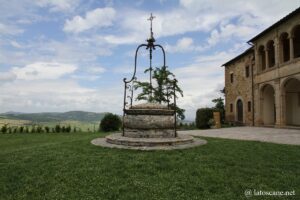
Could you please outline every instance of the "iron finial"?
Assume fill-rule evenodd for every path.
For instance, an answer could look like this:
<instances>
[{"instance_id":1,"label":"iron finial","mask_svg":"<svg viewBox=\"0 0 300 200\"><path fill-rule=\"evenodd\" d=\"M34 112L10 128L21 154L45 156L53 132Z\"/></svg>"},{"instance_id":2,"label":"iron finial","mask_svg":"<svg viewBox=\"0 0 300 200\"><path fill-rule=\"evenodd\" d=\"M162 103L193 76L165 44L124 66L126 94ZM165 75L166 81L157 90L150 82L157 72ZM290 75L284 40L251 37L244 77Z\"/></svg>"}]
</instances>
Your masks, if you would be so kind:
<instances>
[{"instance_id":1,"label":"iron finial","mask_svg":"<svg viewBox=\"0 0 300 200\"><path fill-rule=\"evenodd\" d=\"M151 13L149 18L147 20L151 21L150 22L150 38L146 41L150 42L149 41L152 43L156 41L155 40L153 34L152 25L153 19L156 17L151 14L153 13Z\"/></svg>"}]
</instances>

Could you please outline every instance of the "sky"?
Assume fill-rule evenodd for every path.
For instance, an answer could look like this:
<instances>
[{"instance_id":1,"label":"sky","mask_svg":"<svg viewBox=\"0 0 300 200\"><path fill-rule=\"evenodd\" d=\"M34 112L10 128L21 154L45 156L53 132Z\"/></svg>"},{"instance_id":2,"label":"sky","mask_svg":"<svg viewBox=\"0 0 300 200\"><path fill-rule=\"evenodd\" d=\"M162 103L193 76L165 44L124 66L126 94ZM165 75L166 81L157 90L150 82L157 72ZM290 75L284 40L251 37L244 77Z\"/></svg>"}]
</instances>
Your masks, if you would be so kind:
<instances>
[{"instance_id":1,"label":"sky","mask_svg":"<svg viewBox=\"0 0 300 200\"><path fill-rule=\"evenodd\" d=\"M62 112L74 110L79 110L95 112L111 112L122 115L124 78L131 78L134 66L134 54L137 46L145 41L149 36L149 23L148 19L151 12L155 17L153 24L153 30L156 44L161 44L166 51L166 64L171 72L175 74L184 93L184 97L178 100L178 105L186 110L186 117L189 121L194 119L197 108L214 105L210 100L223 95L219 92L224 86L224 69L221 65L249 48L247 41L280 19L300 6L300 0L247 0L125 0L0 0L0 113L11 111L31 113L38 112ZM143 80L146 76L142 73L147 67L147 50L142 50L139 54L138 72L137 77ZM153 61L154 68L162 66L162 59L159 51L155 51Z\"/></svg>"}]
</instances>

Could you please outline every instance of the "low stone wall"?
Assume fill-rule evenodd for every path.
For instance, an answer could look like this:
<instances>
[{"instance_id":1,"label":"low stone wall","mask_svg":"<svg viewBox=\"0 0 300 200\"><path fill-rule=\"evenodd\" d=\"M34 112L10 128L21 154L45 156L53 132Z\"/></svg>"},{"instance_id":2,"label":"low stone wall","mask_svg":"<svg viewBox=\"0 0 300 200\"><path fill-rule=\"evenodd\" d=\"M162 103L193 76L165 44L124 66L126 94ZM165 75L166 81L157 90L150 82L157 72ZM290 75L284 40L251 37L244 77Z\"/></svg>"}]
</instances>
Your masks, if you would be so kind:
<instances>
[{"instance_id":1,"label":"low stone wall","mask_svg":"<svg viewBox=\"0 0 300 200\"><path fill-rule=\"evenodd\" d=\"M175 119L174 116L166 115L126 115L124 118L124 135L125 137L140 138L170 138L175 137L175 133L174 126Z\"/></svg>"},{"instance_id":2,"label":"low stone wall","mask_svg":"<svg viewBox=\"0 0 300 200\"><path fill-rule=\"evenodd\" d=\"M175 130L173 129L147 129L149 130L141 129L130 129L126 128L124 134L125 137L138 138L174 138L175 136Z\"/></svg>"},{"instance_id":3,"label":"low stone wall","mask_svg":"<svg viewBox=\"0 0 300 200\"><path fill-rule=\"evenodd\" d=\"M174 116L154 115L126 115L124 119L124 125L126 128L133 129L146 129L144 130L151 129L173 129L174 127Z\"/></svg>"}]
</instances>

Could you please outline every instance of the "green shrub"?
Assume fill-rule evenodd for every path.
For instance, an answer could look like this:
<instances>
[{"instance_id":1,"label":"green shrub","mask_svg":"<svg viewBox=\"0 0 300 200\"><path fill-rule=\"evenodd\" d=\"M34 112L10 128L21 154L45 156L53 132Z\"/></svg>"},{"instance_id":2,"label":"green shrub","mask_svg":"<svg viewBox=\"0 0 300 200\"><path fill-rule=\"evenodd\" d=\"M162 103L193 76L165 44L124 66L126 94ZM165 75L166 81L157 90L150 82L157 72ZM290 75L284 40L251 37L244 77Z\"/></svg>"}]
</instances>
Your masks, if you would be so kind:
<instances>
[{"instance_id":1,"label":"green shrub","mask_svg":"<svg viewBox=\"0 0 300 200\"><path fill-rule=\"evenodd\" d=\"M69 124L65 129L66 132L69 133L71 132L71 126Z\"/></svg>"},{"instance_id":2,"label":"green shrub","mask_svg":"<svg viewBox=\"0 0 300 200\"><path fill-rule=\"evenodd\" d=\"M45 126L45 130L47 134L48 133L50 132L50 128L47 126Z\"/></svg>"},{"instance_id":3,"label":"green shrub","mask_svg":"<svg viewBox=\"0 0 300 200\"><path fill-rule=\"evenodd\" d=\"M209 121L209 120L213 118L213 110L215 109L209 108L201 108L197 110L196 115L196 124L197 128L202 129L210 128Z\"/></svg>"},{"instance_id":4,"label":"green shrub","mask_svg":"<svg viewBox=\"0 0 300 200\"><path fill-rule=\"evenodd\" d=\"M32 126L31 131L31 133L36 133L36 131L35 126Z\"/></svg>"},{"instance_id":5,"label":"green shrub","mask_svg":"<svg viewBox=\"0 0 300 200\"><path fill-rule=\"evenodd\" d=\"M8 130L6 123L3 127L2 125L1 131L2 133L6 133Z\"/></svg>"},{"instance_id":6,"label":"green shrub","mask_svg":"<svg viewBox=\"0 0 300 200\"><path fill-rule=\"evenodd\" d=\"M22 133L23 133L24 129L24 127L22 126L19 128L19 132Z\"/></svg>"},{"instance_id":7,"label":"green shrub","mask_svg":"<svg viewBox=\"0 0 300 200\"><path fill-rule=\"evenodd\" d=\"M100 130L107 132L110 131L115 131L119 130L120 126L121 128L121 122L122 124L120 117L117 115L111 114L113 113L109 113L104 116L104 117L101 121L100 126Z\"/></svg>"},{"instance_id":8,"label":"green shrub","mask_svg":"<svg viewBox=\"0 0 300 200\"><path fill-rule=\"evenodd\" d=\"M40 126L38 126L36 130L37 133L42 133L43 131L42 127Z\"/></svg>"},{"instance_id":9,"label":"green shrub","mask_svg":"<svg viewBox=\"0 0 300 200\"><path fill-rule=\"evenodd\" d=\"M61 129L60 125L56 125L55 128L55 132L58 133L62 130Z\"/></svg>"}]
</instances>

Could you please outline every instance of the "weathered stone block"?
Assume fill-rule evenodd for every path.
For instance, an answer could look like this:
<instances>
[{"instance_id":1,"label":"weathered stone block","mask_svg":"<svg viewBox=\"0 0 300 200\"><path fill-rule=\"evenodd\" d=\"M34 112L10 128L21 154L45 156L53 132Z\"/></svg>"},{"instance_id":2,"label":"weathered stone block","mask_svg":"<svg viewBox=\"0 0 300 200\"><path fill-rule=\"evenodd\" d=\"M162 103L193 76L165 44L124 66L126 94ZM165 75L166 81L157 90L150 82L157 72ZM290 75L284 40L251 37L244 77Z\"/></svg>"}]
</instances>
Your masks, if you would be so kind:
<instances>
[{"instance_id":1,"label":"weathered stone block","mask_svg":"<svg viewBox=\"0 0 300 200\"><path fill-rule=\"evenodd\" d=\"M170 116L152 115L126 115L124 119L124 125L126 128L137 129L169 129L174 128L174 116Z\"/></svg>"},{"instance_id":2,"label":"weathered stone block","mask_svg":"<svg viewBox=\"0 0 300 200\"><path fill-rule=\"evenodd\" d=\"M175 130L173 129L150 129L146 130L140 129L129 129L127 128L126 127L124 136L128 137L137 138L171 138L175 137Z\"/></svg>"}]
</instances>

